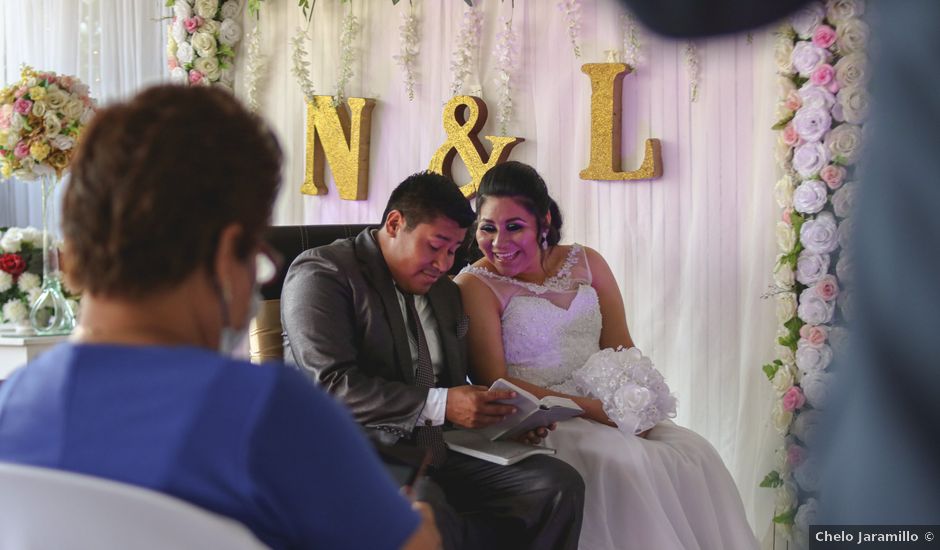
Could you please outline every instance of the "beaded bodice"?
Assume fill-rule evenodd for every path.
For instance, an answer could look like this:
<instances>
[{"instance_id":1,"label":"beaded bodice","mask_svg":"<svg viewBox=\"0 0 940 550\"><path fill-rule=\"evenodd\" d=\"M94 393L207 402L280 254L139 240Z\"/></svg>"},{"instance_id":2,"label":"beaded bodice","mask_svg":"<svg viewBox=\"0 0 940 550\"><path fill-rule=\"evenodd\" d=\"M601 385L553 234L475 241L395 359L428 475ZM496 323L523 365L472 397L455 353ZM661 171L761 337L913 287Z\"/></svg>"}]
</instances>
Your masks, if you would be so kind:
<instances>
[{"instance_id":1,"label":"beaded bodice","mask_svg":"<svg viewBox=\"0 0 940 550\"><path fill-rule=\"evenodd\" d=\"M499 298L502 308L501 316L503 345L509 375L545 387L558 385L570 378L571 372L582 366L592 354L598 351L601 328L601 316L597 293L591 285L591 274L583 248L575 243L571 248L561 269L541 285L520 281L499 275L481 267L467 267L461 272L471 274L482 280Z\"/></svg>"}]
</instances>

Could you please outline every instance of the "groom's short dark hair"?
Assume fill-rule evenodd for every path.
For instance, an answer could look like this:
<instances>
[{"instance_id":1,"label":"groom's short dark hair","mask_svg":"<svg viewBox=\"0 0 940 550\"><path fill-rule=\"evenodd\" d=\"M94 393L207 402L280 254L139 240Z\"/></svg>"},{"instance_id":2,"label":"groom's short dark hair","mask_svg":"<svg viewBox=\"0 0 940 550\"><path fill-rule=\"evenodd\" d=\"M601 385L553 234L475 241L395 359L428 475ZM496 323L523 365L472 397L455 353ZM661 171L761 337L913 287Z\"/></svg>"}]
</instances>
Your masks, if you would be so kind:
<instances>
[{"instance_id":1,"label":"groom's short dark hair","mask_svg":"<svg viewBox=\"0 0 940 550\"><path fill-rule=\"evenodd\" d=\"M392 210L398 210L404 218L408 227L413 228L422 223L432 221L441 216L451 219L462 228L467 228L474 222L475 216L468 199L464 196L455 182L449 177L429 171L423 171L411 175L398 185L391 195L382 217L383 224Z\"/></svg>"}]
</instances>

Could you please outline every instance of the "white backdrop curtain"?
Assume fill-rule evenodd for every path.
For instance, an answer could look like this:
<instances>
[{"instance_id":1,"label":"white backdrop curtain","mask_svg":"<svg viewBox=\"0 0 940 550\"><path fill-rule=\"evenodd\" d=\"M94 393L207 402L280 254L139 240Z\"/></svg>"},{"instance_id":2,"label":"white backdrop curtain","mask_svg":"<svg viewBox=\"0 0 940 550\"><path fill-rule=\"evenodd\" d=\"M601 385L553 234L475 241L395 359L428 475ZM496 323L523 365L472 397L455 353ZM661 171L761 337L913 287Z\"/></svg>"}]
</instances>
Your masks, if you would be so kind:
<instances>
[{"instance_id":1,"label":"white backdrop curtain","mask_svg":"<svg viewBox=\"0 0 940 550\"><path fill-rule=\"evenodd\" d=\"M609 0L583 1L580 28L582 58L573 57L563 13L552 2L476 0L484 12L481 59L469 84L480 87L492 115L483 132L496 135L493 49L501 18L511 17L519 38L519 63L512 92L516 110L508 132L526 139L510 157L536 166L565 214L564 240L593 246L606 257L622 287L634 341L656 361L680 399L678 422L701 433L718 448L739 485L752 526L763 537L773 514L772 492L756 486L771 466L779 438L768 425L773 392L759 368L774 356L775 322L772 302L762 299L775 257L773 184L777 176L773 158L774 67L770 32L696 41L700 66L698 100L690 103L685 42L664 40L642 32L642 56L635 73L624 78L623 127L624 169L639 166L644 138L661 138L665 171L661 179L643 182L583 182L577 175L588 159L590 86L580 64L606 61L606 51L622 48L621 7ZM440 111L450 96L450 56L465 8L463 1L413 0L421 21L417 97L409 103L393 55L399 52L398 19L410 2L354 1L349 5L362 24L356 63L346 95L376 98L373 116L369 200L341 201L332 185L328 196L302 196L305 114L301 93L290 72L289 37L305 22L294 0L265 0L261 18L262 50L269 58L259 110L274 126L286 151L285 184L274 215L276 224L377 222L391 188L410 173L425 168L444 138ZM20 63L82 77L102 103L127 96L144 85L165 77L165 26L155 20L168 14L161 0L0 0L0 76L4 84L17 79ZM319 94L332 94L339 70L341 24L344 7L339 1L318 1L310 28L311 75ZM0 184L0 225L39 225L39 191L27 183ZM457 180L467 178L457 162Z\"/></svg>"},{"instance_id":2,"label":"white backdrop curtain","mask_svg":"<svg viewBox=\"0 0 940 550\"><path fill-rule=\"evenodd\" d=\"M102 105L114 100L127 97L142 87L166 78L165 59L166 29L157 20L165 15L162 2L132 0L0 0L0 87L19 80L21 64L62 74L76 75L90 86L92 96ZM37 182L11 181L0 184L0 226L41 226L41 194ZM58 199L64 186L60 185L56 192Z\"/></svg>"},{"instance_id":3,"label":"white backdrop curtain","mask_svg":"<svg viewBox=\"0 0 940 550\"><path fill-rule=\"evenodd\" d=\"M592 245L606 257L620 282L634 339L657 363L680 398L678 422L701 433L718 448L738 482L754 530L763 537L772 516L772 492L756 486L773 463L772 448L780 442L767 420L773 393L759 367L774 356L775 322L772 301L762 299L775 257L774 222L777 212L771 193L776 177L773 155L774 66L770 31L697 42L701 67L699 98L691 103L684 43L642 34L642 58L635 73L624 78L623 137L625 170L638 167L645 137L662 139L665 172L661 180L638 182L597 182L578 179L588 160L590 83L580 64L606 61L606 50L620 50L623 42L619 4L603 0L582 2L581 59L574 58L564 17L553 2L518 0L514 3L483 0L482 57L469 85L480 85L491 115L483 134L496 134L493 49L501 18L511 16L519 38L519 64L512 94L516 110L508 132L526 139L510 156L537 167L565 214L564 240ZM450 96L450 59L465 7L463 1L414 1L421 22L417 98L409 103L394 56L399 50L398 25L410 2L351 2L351 9L362 24L354 75L346 95L377 99L373 115L369 199L357 202L340 200L334 186L325 197L302 196L299 191L304 171L305 110L301 93L290 71L290 36L305 22L294 2L267 1L261 16L262 50L270 56L260 108L276 127L286 149L285 185L274 219L280 224L377 222L391 189L408 174L426 167L444 137L440 111ZM310 28L311 76L319 94L333 94L340 67L340 37L344 7L340 2L318 1ZM458 181L467 173L457 169Z\"/></svg>"}]
</instances>

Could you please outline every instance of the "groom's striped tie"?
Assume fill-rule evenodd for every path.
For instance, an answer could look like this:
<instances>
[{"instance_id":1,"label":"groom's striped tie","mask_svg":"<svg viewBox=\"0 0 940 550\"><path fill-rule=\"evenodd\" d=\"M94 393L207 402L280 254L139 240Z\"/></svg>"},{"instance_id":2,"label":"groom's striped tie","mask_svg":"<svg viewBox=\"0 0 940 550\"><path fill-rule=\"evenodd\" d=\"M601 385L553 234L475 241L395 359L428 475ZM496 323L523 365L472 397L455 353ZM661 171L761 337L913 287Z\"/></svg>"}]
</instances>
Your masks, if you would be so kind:
<instances>
[{"instance_id":1,"label":"groom's striped tie","mask_svg":"<svg viewBox=\"0 0 940 550\"><path fill-rule=\"evenodd\" d=\"M418 354L417 367L415 373L415 386L429 388L435 387L435 380L433 367L427 342L415 304L414 295L402 293L405 299L409 325L412 333L410 337L415 340ZM441 426L427 425L416 427L416 436L419 447L430 450L432 458L431 464L438 467L446 461L447 449L444 439Z\"/></svg>"}]
</instances>

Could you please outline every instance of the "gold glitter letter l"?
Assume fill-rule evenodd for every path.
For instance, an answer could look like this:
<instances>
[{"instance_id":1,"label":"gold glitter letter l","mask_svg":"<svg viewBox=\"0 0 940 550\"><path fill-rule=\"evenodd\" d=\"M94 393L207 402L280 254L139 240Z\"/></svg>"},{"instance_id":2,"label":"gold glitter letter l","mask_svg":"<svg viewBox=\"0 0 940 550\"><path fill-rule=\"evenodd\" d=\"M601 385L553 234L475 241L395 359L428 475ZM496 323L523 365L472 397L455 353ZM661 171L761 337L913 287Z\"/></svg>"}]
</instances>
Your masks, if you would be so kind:
<instances>
[{"instance_id":1,"label":"gold glitter letter l","mask_svg":"<svg viewBox=\"0 0 940 550\"><path fill-rule=\"evenodd\" d=\"M642 165L635 171L621 172L621 152L622 82L625 75L632 71L631 67L622 63L594 63L583 65L581 70L590 77L592 89L591 108L591 140L589 165L579 173L582 179L597 180L644 180L657 178L662 175L661 145L658 139L645 139L645 151Z\"/></svg>"}]
</instances>

